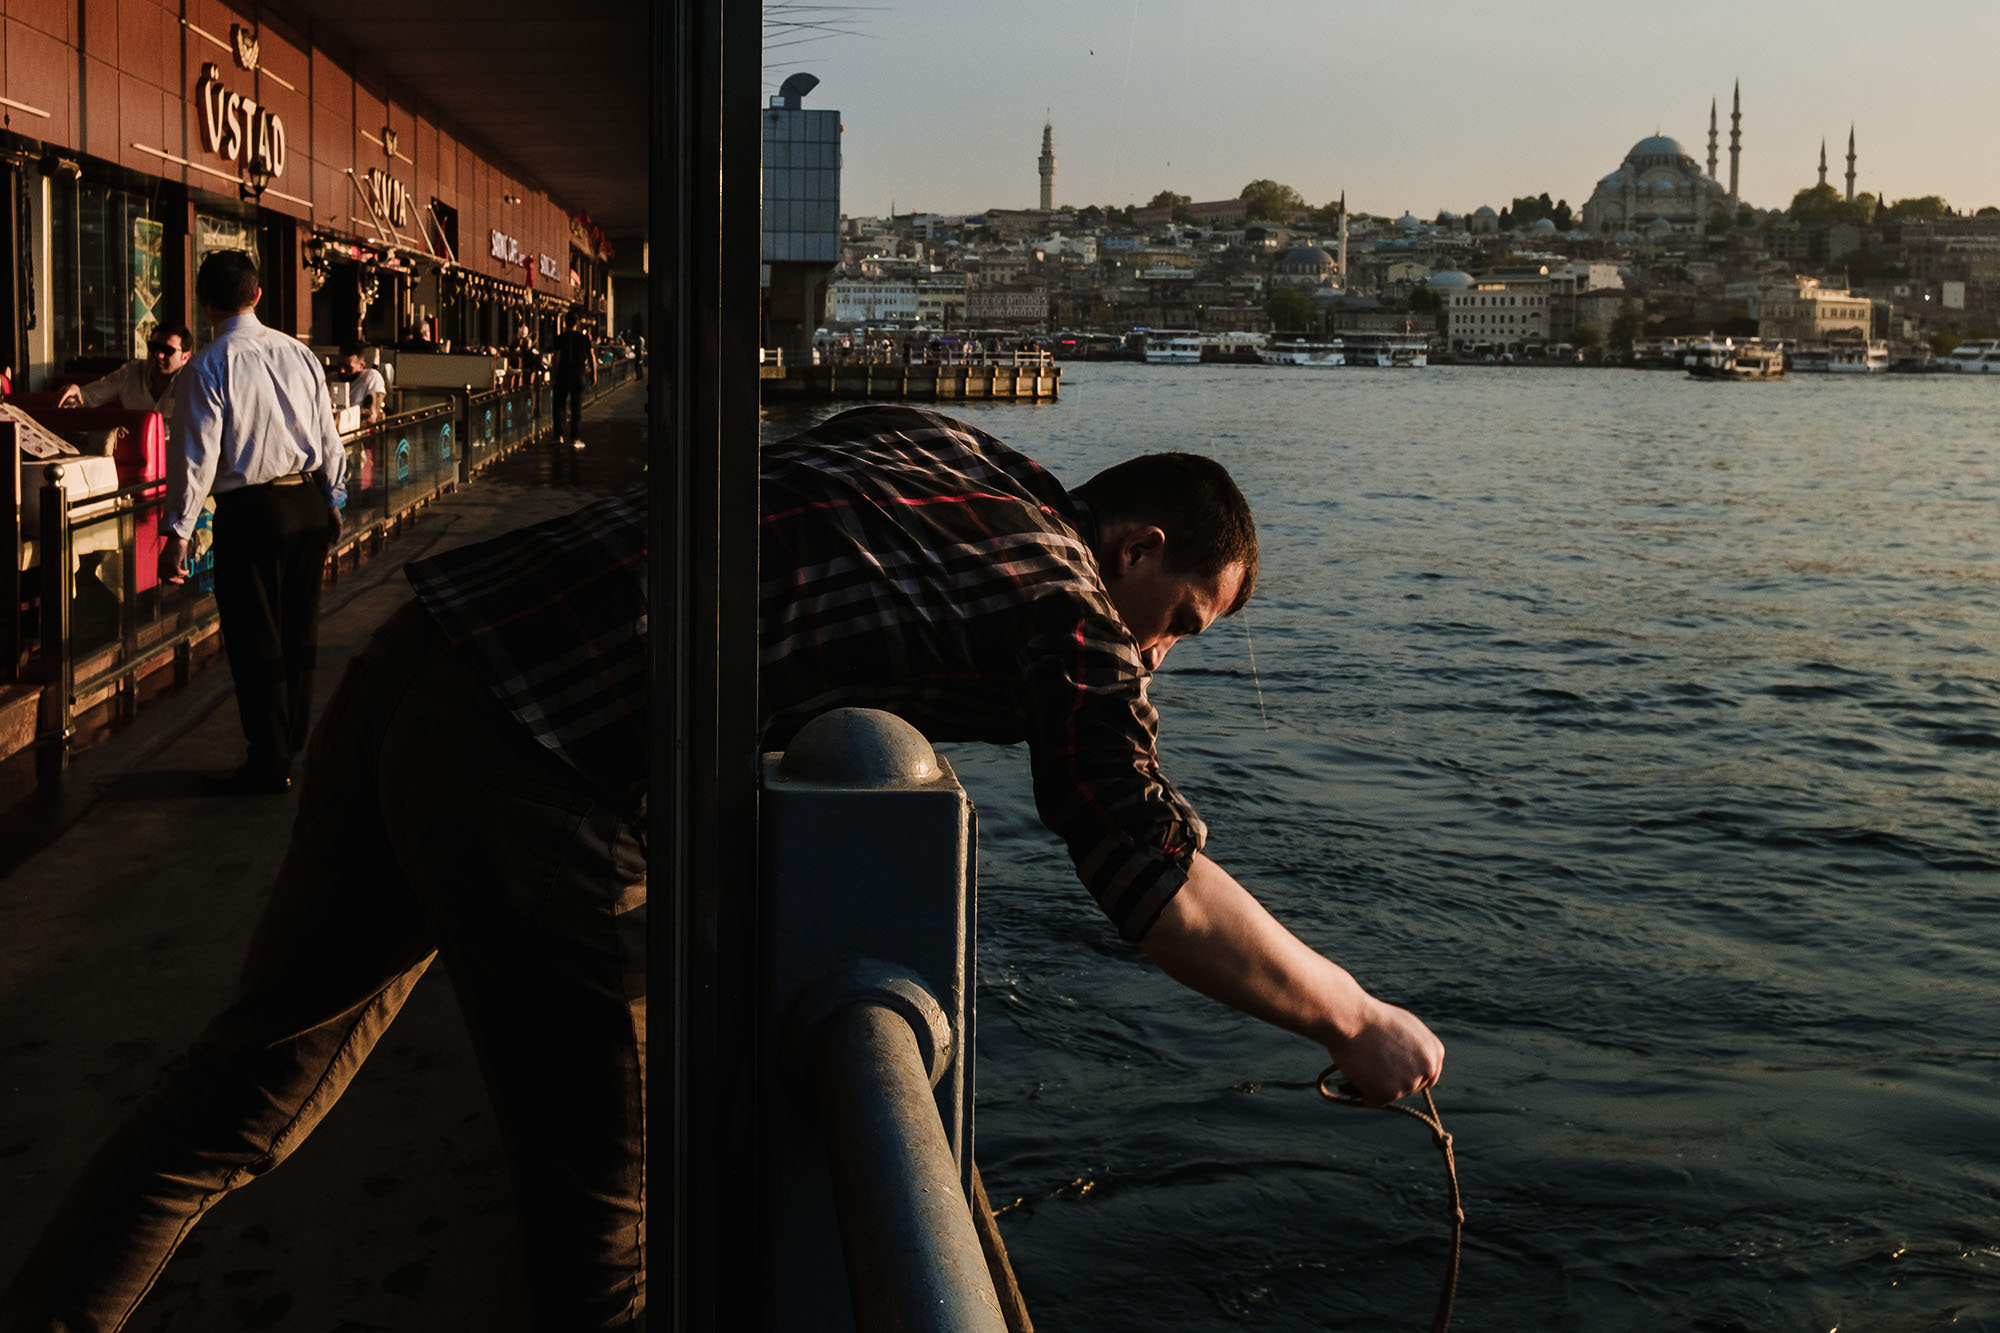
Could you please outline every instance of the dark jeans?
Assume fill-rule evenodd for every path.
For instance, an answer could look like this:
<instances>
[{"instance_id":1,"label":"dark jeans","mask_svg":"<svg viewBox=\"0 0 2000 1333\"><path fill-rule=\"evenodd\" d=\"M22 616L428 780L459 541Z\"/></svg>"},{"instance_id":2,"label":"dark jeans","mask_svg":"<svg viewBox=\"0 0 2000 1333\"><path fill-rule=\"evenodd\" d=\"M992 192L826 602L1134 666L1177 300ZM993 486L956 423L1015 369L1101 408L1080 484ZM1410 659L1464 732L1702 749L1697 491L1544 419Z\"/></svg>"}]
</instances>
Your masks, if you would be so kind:
<instances>
[{"instance_id":1,"label":"dark jeans","mask_svg":"<svg viewBox=\"0 0 2000 1333\"><path fill-rule=\"evenodd\" d=\"M562 442L573 442L580 433L580 416L584 385L580 382L570 383L558 378L553 386L554 392L553 422L557 439Z\"/></svg>"},{"instance_id":2,"label":"dark jeans","mask_svg":"<svg viewBox=\"0 0 2000 1333\"><path fill-rule=\"evenodd\" d=\"M0 1330L112 1330L122 1325L196 1221L221 1197L282 1162L333 1107L432 960L441 953L460 999L510 1156L526 1243L528 1288L538 1330L637 1328L645 1310L645 854L634 827L505 713L414 603L390 621L348 671L312 743L291 846L254 934L235 998L92 1158L0 1305Z\"/></svg>"},{"instance_id":3,"label":"dark jeans","mask_svg":"<svg viewBox=\"0 0 2000 1333\"><path fill-rule=\"evenodd\" d=\"M218 495L214 523L216 604L251 767L265 773L289 774L295 756L304 749L309 727L323 569L330 542L328 503L319 485L309 481L286 485L265 484Z\"/></svg>"}]
</instances>

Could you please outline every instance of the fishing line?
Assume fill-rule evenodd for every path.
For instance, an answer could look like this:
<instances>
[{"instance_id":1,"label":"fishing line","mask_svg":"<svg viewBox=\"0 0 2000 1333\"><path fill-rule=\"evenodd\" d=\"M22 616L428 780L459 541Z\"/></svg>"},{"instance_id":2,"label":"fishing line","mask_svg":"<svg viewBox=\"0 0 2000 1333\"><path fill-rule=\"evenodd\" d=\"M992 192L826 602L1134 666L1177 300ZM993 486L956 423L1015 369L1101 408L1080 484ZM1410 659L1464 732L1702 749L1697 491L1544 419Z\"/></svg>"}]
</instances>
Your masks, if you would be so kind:
<instances>
[{"instance_id":1,"label":"fishing line","mask_svg":"<svg viewBox=\"0 0 2000 1333\"><path fill-rule=\"evenodd\" d=\"M1261 678L1258 671L1247 613L1241 617L1257 699L1261 720L1268 726L1269 721L1261 685Z\"/></svg>"},{"instance_id":2,"label":"fishing line","mask_svg":"<svg viewBox=\"0 0 2000 1333\"><path fill-rule=\"evenodd\" d=\"M1444 1129L1430 1092L1426 1089L1422 1095L1428 1112L1398 1103L1387 1104L1376 1109L1398 1113L1417 1120L1429 1129L1443 1159L1448 1185L1450 1244L1443 1281L1430 1326L1430 1333L1446 1333L1451 1321L1459 1268L1465 1216L1456 1171L1452 1135ZM1339 1077L1338 1067L1330 1064L1317 1079L1317 1087L1323 1098L1339 1104L1360 1107L1366 1105L1348 1084L1341 1083L1338 1088L1329 1088L1329 1080Z\"/></svg>"}]
</instances>

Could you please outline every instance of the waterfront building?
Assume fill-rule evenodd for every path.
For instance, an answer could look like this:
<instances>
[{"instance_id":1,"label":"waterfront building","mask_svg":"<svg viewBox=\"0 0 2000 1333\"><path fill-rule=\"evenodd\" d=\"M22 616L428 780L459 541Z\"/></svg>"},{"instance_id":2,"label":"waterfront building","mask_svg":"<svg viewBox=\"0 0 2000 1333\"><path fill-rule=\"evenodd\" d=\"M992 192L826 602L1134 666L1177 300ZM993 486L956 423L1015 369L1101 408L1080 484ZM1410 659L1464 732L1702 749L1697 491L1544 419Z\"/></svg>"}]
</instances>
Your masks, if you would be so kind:
<instances>
[{"instance_id":1,"label":"waterfront building","mask_svg":"<svg viewBox=\"0 0 2000 1333\"><path fill-rule=\"evenodd\" d=\"M1046 331L1048 319L1049 299L1046 284L1039 282L970 285L966 290L964 323L971 328L1011 328L1023 331Z\"/></svg>"},{"instance_id":2,"label":"waterfront building","mask_svg":"<svg viewBox=\"0 0 2000 1333\"><path fill-rule=\"evenodd\" d=\"M915 311L917 324L926 328L942 330L964 327L967 287L963 274L938 274L915 283Z\"/></svg>"},{"instance_id":3,"label":"waterfront building","mask_svg":"<svg viewBox=\"0 0 2000 1333\"><path fill-rule=\"evenodd\" d=\"M1545 347L1549 340L1549 298L1551 283L1546 265L1529 268L1502 268L1477 278L1468 287L1448 293L1446 335L1451 351L1461 354L1519 354L1531 347Z\"/></svg>"},{"instance_id":4,"label":"waterfront building","mask_svg":"<svg viewBox=\"0 0 2000 1333\"><path fill-rule=\"evenodd\" d=\"M812 335L828 303L827 280L840 257L839 200L841 159L839 111L803 108L802 99L818 85L817 77L800 71L789 76L763 112L762 145L761 269L766 326L762 333L762 345L785 348L802 357L808 353Z\"/></svg>"},{"instance_id":5,"label":"waterfront building","mask_svg":"<svg viewBox=\"0 0 2000 1333\"><path fill-rule=\"evenodd\" d=\"M909 325L918 322L918 284L912 279L843 279L830 283L831 317L835 324L845 326Z\"/></svg>"},{"instance_id":6,"label":"waterfront building","mask_svg":"<svg viewBox=\"0 0 2000 1333\"><path fill-rule=\"evenodd\" d=\"M607 273L613 250L578 198L560 198L451 120L414 87L388 76L392 58L339 39L334 23L299 28L258 7L209 0L197 11L136 0L122 5L6 4L5 129L0 131L0 199L15 276L0 285L0 361L15 368L15 389L40 389L64 371L143 357L150 333L167 321L196 324L192 281L207 254L230 248L253 256L265 295L257 311L263 322L325 347L356 339L393 346L416 326L457 348L507 344L519 318L551 333L561 311L581 306L610 320Z\"/></svg>"},{"instance_id":7,"label":"waterfront building","mask_svg":"<svg viewBox=\"0 0 2000 1333\"><path fill-rule=\"evenodd\" d=\"M1768 285L1760 291L1758 309L1758 337L1815 343L1843 337L1867 339L1871 336L1873 302L1844 289L1825 288L1814 278L1801 276L1783 285Z\"/></svg>"}]
</instances>

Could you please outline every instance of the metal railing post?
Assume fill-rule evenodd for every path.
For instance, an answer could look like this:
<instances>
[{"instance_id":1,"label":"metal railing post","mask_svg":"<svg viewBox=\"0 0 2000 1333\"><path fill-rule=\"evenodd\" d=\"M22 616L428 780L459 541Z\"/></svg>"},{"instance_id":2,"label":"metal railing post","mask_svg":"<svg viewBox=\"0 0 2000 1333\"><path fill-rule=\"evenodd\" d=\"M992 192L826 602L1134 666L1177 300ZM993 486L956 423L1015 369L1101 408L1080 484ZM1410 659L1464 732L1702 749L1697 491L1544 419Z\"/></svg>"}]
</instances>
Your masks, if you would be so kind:
<instances>
[{"instance_id":1,"label":"metal railing post","mask_svg":"<svg viewBox=\"0 0 2000 1333\"><path fill-rule=\"evenodd\" d=\"M60 789L74 730L71 692L72 654L71 544L63 466L50 467L40 499L40 543L41 547L40 614L42 696L40 700L36 763L38 783L44 795L54 796Z\"/></svg>"},{"instance_id":2,"label":"metal railing post","mask_svg":"<svg viewBox=\"0 0 2000 1333\"><path fill-rule=\"evenodd\" d=\"M459 403L460 410L458 414L459 433L456 477L458 485L462 487L468 485L473 474L472 469L472 386L468 384L463 387Z\"/></svg>"},{"instance_id":3,"label":"metal railing post","mask_svg":"<svg viewBox=\"0 0 2000 1333\"><path fill-rule=\"evenodd\" d=\"M975 886L971 804L949 768L910 724L874 709L840 709L816 718L764 765L763 1036L766 1086L789 1087L812 1071L820 1099L773 1098L765 1110L764 1141L773 1145L766 1213L770 1271L789 1278L771 1285L768 1327L778 1333L845 1328L829 1314L851 1303L854 1328L979 1329L1005 1327L971 1220Z\"/></svg>"}]
</instances>

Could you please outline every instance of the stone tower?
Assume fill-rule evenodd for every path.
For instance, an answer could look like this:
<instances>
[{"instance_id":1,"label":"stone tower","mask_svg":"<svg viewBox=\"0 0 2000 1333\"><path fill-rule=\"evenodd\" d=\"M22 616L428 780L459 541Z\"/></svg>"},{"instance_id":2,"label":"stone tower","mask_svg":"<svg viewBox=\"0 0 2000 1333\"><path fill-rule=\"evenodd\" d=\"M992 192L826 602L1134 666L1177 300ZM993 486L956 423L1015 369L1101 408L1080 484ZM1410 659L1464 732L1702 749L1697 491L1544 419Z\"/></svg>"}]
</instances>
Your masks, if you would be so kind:
<instances>
[{"instance_id":1,"label":"stone tower","mask_svg":"<svg viewBox=\"0 0 2000 1333\"><path fill-rule=\"evenodd\" d=\"M1056 170L1056 158L1053 146L1052 122L1045 121L1039 164L1040 186L1040 209L1045 212L1054 211L1053 193Z\"/></svg>"},{"instance_id":2,"label":"stone tower","mask_svg":"<svg viewBox=\"0 0 2000 1333\"><path fill-rule=\"evenodd\" d=\"M1740 105L1740 80L1736 83L1733 95L1732 126L1730 137L1730 151L1729 204L1732 215L1740 206L1739 181L1741 112Z\"/></svg>"},{"instance_id":3,"label":"stone tower","mask_svg":"<svg viewBox=\"0 0 2000 1333\"><path fill-rule=\"evenodd\" d=\"M1718 128L1716 99L1711 100L1711 118L1708 136L1707 171L1710 179L1716 179L1718 174Z\"/></svg>"},{"instance_id":4,"label":"stone tower","mask_svg":"<svg viewBox=\"0 0 2000 1333\"><path fill-rule=\"evenodd\" d=\"M1349 221L1343 188L1338 205L1338 243L1337 266L1341 290L1345 292L1349 290L1348 267Z\"/></svg>"},{"instance_id":5,"label":"stone tower","mask_svg":"<svg viewBox=\"0 0 2000 1333\"><path fill-rule=\"evenodd\" d=\"M1846 187L1845 199L1849 203L1854 202L1856 179L1856 154L1854 129L1851 124L1847 156Z\"/></svg>"}]
</instances>

